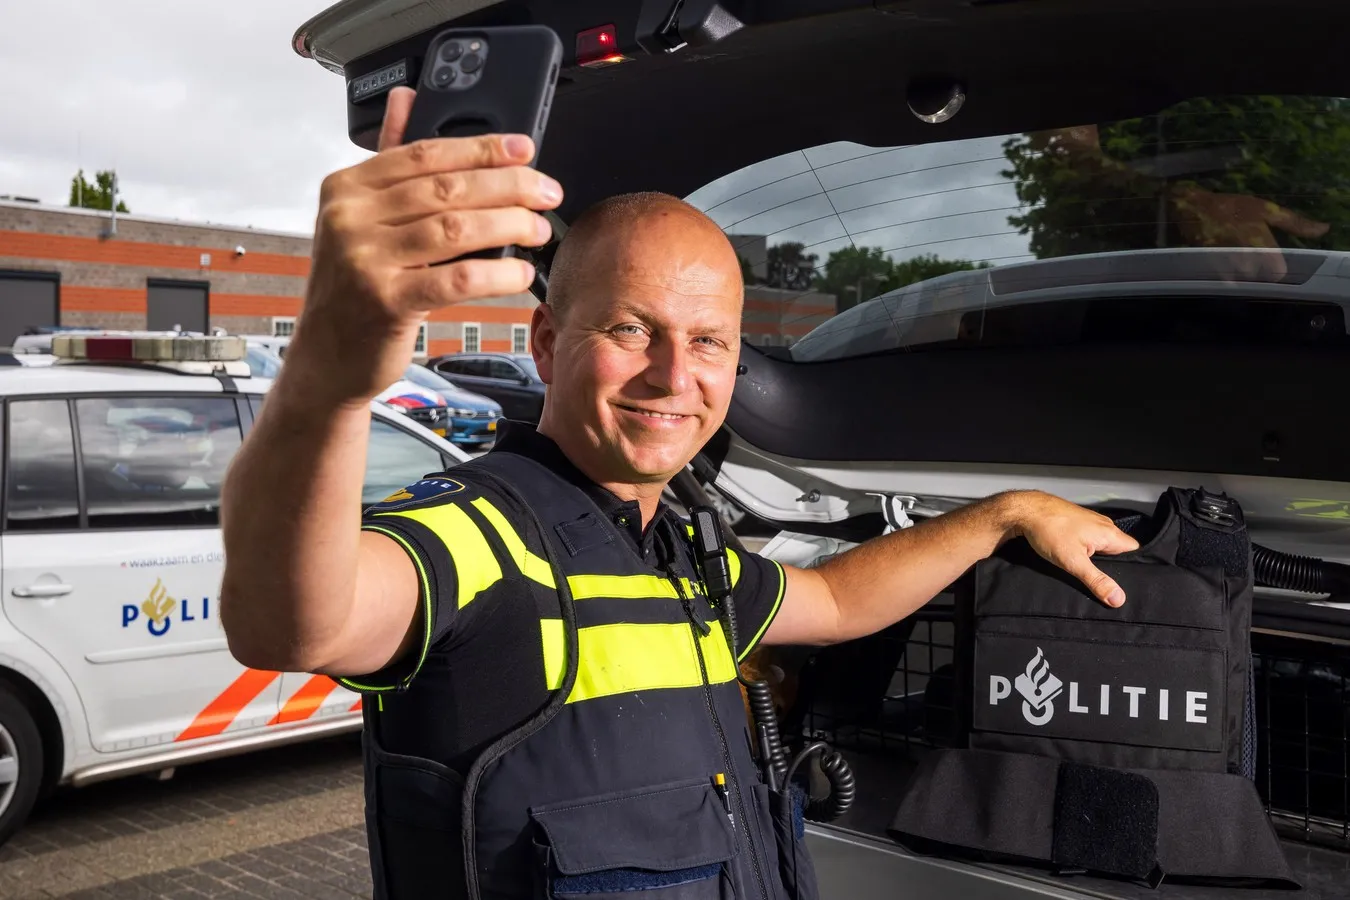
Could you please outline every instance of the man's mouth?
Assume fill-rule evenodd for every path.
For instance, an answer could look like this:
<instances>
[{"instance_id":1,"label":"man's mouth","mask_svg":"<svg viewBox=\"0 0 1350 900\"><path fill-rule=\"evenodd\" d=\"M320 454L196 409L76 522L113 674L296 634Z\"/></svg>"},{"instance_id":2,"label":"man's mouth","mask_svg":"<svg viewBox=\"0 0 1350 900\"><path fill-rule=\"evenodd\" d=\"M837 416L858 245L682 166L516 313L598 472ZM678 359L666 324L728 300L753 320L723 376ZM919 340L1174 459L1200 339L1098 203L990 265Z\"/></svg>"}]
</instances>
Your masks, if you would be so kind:
<instances>
[{"instance_id":1,"label":"man's mouth","mask_svg":"<svg viewBox=\"0 0 1350 900\"><path fill-rule=\"evenodd\" d=\"M689 417L688 416L680 414L657 411L629 405L621 404L616 404L620 408L639 415L660 419L669 420L681 420Z\"/></svg>"}]
</instances>

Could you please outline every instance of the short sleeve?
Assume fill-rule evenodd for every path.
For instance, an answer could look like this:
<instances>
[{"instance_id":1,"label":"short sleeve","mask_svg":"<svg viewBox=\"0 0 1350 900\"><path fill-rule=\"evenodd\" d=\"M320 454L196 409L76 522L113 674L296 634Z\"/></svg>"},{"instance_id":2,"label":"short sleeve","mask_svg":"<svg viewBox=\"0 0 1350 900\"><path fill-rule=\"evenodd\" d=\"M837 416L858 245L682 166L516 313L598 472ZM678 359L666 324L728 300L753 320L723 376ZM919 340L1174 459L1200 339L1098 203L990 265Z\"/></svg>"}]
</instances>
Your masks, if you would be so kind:
<instances>
[{"instance_id":1,"label":"short sleeve","mask_svg":"<svg viewBox=\"0 0 1350 900\"><path fill-rule=\"evenodd\" d=\"M754 553L740 553L729 548L728 555L733 585L732 599L735 606L738 649L738 661L743 661L758 645L779 611L784 597L786 580L784 570L780 564Z\"/></svg>"},{"instance_id":2,"label":"short sleeve","mask_svg":"<svg viewBox=\"0 0 1350 900\"><path fill-rule=\"evenodd\" d=\"M464 609L477 592L501 579L501 569L480 528L463 509L470 495L463 483L446 477L418 481L364 511L361 529L381 534L397 543L415 564L419 582L419 614L421 634L411 653L383 670L360 676L347 676L336 679L347 688L364 693L386 692L406 688L421 670L431 649L445 644L463 628L472 611Z\"/></svg>"}]
</instances>

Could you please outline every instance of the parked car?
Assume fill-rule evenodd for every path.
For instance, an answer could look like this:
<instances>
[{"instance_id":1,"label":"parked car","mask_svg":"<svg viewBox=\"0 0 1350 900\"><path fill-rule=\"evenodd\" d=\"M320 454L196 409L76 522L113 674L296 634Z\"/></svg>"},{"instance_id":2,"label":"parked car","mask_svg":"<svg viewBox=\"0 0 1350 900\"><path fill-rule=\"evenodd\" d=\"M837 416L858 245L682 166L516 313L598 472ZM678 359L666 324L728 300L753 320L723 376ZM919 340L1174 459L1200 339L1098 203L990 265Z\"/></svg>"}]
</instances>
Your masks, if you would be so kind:
<instances>
[{"instance_id":1,"label":"parked car","mask_svg":"<svg viewBox=\"0 0 1350 900\"><path fill-rule=\"evenodd\" d=\"M436 357L427 361L426 366L458 386L497 401L508 418L537 423L541 415L546 385L540 379L532 357L527 354L489 353L458 353Z\"/></svg>"},{"instance_id":2,"label":"parked car","mask_svg":"<svg viewBox=\"0 0 1350 900\"><path fill-rule=\"evenodd\" d=\"M1042 488L1083 504L1148 510L1169 485L1225 491L1244 507L1252 539L1280 551L1350 563L1350 440L1336 413L1349 362L1342 252L1350 249L1350 206L1345 202L1350 58L1341 48L1350 6L1306 0L1294 16L1268 0L1215 5L1199 2L874 2L621 4L444 2L437 17L409 19L402 0L347 0L315 16L295 34L296 50L367 86L395 59L414 59L434 34L469 14L474 25L526 21L549 26L564 39L564 78L553 98L541 167L567 190L556 216L564 226L607 195L657 190L687 199L719 222L743 256L748 287L741 364L728 418L697 461L722 494L783 532L762 552L780 561L809 566L871 537L1007 489ZM940 672L951 660L952 602L947 594L887 632L834 649L866 663L867 677L843 676L832 699L857 713L842 719L825 702L802 711L791 744L822 736L844 752L858 774L857 801L844 819L805 825L823 897L877 900L961 897L1272 898L1274 891L1165 881L1157 888L1012 864L920 855L898 845L887 831L916 760L944 738ZM1307 900L1344 897L1350 834L1348 598L1259 590L1251 635L1257 662L1257 785ZM384 106L374 98L344 105L352 141L373 151ZM793 647L806 662L786 672L785 689L827 652ZM493 397L486 385L443 364L432 366L451 380ZM577 57L597 31L612 40L590 60ZM984 817L987 809L953 803L952 819ZM986 272L941 276L986 263Z\"/></svg>"},{"instance_id":3,"label":"parked car","mask_svg":"<svg viewBox=\"0 0 1350 900\"><path fill-rule=\"evenodd\" d=\"M502 407L494 401L484 396L460 388L435 372L414 362L405 370L404 379L442 397L447 404L450 421L449 429L446 436L460 448L487 450L494 444L497 436L498 421L503 415Z\"/></svg>"},{"instance_id":4,"label":"parked car","mask_svg":"<svg viewBox=\"0 0 1350 900\"><path fill-rule=\"evenodd\" d=\"M322 676L247 670L231 657L218 620L217 600L223 562L218 516L220 486L228 465L260 409L271 380L252 377L241 353L224 380L154 359L108 364L89 359L12 370L0 379L0 407L3 411L4 502L0 549L0 842L18 830L40 796L56 785L82 785L361 728L360 697ZM362 501L372 504L426 475L468 459L460 449L385 404L374 402Z\"/></svg>"}]
</instances>

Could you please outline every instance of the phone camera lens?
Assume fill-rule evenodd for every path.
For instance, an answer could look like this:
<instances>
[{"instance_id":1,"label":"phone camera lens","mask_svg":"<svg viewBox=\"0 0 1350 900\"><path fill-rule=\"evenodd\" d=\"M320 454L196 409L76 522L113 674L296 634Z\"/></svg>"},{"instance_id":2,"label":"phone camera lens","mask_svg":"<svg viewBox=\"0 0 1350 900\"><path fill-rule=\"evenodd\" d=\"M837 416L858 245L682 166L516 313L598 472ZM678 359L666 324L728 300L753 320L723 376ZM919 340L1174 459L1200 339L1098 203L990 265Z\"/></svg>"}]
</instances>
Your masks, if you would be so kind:
<instances>
[{"instance_id":1,"label":"phone camera lens","mask_svg":"<svg viewBox=\"0 0 1350 900\"><path fill-rule=\"evenodd\" d=\"M482 66L483 59L480 55L471 53L463 57L461 64L462 70L467 74L475 72Z\"/></svg>"},{"instance_id":2,"label":"phone camera lens","mask_svg":"<svg viewBox=\"0 0 1350 900\"><path fill-rule=\"evenodd\" d=\"M447 62L453 62L459 59L463 52L462 44L452 41L443 45L440 50L440 57Z\"/></svg>"},{"instance_id":3,"label":"phone camera lens","mask_svg":"<svg viewBox=\"0 0 1350 900\"><path fill-rule=\"evenodd\" d=\"M455 80L456 72L454 68L447 66L436 71L433 76L433 83L439 87L445 87L451 84Z\"/></svg>"}]
</instances>

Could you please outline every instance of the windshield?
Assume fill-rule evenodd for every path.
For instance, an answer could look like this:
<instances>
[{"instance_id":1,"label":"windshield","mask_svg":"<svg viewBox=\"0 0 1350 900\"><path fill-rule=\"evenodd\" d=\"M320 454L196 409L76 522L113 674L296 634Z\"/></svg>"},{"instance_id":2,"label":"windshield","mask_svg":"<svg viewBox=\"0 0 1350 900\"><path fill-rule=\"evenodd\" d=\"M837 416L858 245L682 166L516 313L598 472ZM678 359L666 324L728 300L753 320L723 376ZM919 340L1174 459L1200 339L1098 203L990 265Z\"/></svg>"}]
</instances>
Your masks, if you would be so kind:
<instances>
[{"instance_id":1,"label":"windshield","mask_svg":"<svg viewBox=\"0 0 1350 900\"><path fill-rule=\"evenodd\" d=\"M404 378L419 386L439 392L455 389L453 384L439 375L424 367L415 363L409 365L405 371Z\"/></svg>"},{"instance_id":2,"label":"windshield","mask_svg":"<svg viewBox=\"0 0 1350 900\"><path fill-rule=\"evenodd\" d=\"M1191 99L1144 118L933 144L883 148L836 142L763 161L710 184L686 198L718 221L738 249L747 286L743 338L754 345L785 347L793 360L814 361L888 350L1129 337L1315 342L1345 341L1341 251L1350 250L1350 104L1340 98L1242 96Z\"/></svg>"}]
</instances>

